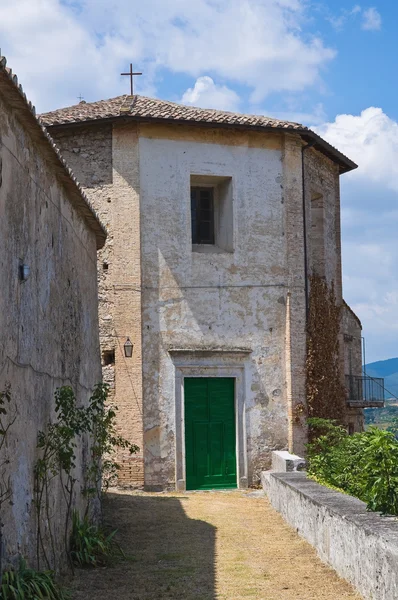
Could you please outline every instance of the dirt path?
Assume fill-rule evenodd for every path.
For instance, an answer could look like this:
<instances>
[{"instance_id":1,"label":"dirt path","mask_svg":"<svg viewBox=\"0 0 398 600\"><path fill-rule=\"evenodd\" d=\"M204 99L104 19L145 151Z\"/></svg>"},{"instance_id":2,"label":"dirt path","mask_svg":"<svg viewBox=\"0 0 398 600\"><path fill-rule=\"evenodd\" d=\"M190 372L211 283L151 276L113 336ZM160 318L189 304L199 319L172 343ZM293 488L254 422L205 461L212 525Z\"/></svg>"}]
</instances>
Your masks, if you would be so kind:
<instances>
[{"instance_id":1,"label":"dirt path","mask_svg":"<svg viewBox=\"0 0 398 600\"><path fill-rule=\"evenodd\" d=\"M257 492L207 492L179 494L140 494L121 492L109 494L105 504L106 524L118 529L118 539L129 558L111 568L79 572L74 582L74 600L161 600L165 599L186 600L353 600L359 598L349 584L338 578L336 573L321 563L314 550L295 533L270 506L265 498Z\"/></svg>"}]
</instances>

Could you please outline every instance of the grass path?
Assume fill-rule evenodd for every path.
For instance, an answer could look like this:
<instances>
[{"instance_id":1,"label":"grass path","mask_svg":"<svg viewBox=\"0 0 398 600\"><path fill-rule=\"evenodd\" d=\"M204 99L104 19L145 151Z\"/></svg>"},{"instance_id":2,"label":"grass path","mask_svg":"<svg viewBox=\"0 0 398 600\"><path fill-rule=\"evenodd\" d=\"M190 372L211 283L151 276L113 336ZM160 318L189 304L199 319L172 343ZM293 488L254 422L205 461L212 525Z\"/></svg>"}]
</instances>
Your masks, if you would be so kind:
<instances>
[{"instance_id":1,"label":"grass path","mask_svg":"<svg viewBox=\"0 0 398 600\"><path fill-rule=\"evenodd\" d=\"M342 580L318 559L314 550L295 533L271 507L265 497L258 492L229 492L206 492L154 494L124 492L110 493L105 503L105 520L110 527L118 529L118 539L129 559L109 568L79 572L73 583L73 600L167 600L352 600L360 598L349 584Z\"/></svg>"}]
</instances>

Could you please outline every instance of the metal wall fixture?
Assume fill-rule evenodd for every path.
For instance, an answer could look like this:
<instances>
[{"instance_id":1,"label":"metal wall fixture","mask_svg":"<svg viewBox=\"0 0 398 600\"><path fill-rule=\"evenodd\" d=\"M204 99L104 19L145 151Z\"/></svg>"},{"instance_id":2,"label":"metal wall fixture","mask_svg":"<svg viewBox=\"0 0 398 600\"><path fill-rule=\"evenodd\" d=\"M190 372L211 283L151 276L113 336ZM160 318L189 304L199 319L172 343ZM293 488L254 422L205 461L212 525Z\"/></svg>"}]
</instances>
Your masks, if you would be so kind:
<instances>
[{"instance_id":1,"label":"metal wall fixture","mask_svg":"<svg viewBox=\"0 0 398 600\"><path fill-rule=\"evenodd\" d=\"M133 344L128 336L124 345L124 353L126 358L131 358L133 353Z\"/></svg>"},{"instance_id":2,"label":"metal wall fixture","mask_svg":"<svg viewBox=\"0 0 398 600\"><path fill-rule=\"evenodd\" d=\"M25 281L29 278L30 274L30 268L28 265L24 264L20 264L19 267L19 277L20 281Z\"/></svg>"}]
</instances>

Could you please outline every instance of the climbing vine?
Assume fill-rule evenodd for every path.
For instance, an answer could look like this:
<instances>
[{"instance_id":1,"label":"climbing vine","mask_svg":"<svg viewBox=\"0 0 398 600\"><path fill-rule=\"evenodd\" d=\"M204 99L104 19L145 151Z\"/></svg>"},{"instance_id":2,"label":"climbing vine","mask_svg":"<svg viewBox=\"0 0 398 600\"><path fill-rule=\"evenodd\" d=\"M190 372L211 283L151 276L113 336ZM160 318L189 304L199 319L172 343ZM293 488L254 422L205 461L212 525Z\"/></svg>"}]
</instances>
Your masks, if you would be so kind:
<instances>
[{"instance_id":1,"label":"climbing vine","mask_svg":"<svg viewBox=\"0 0 398 600\"><path fill-rule=\"evenodd\" d=\"M0 586L2 582L2 563L1 565L2 529L3 525L2 518L2 505L6 502L11 501L12 495L11 480L8 471L9 459L5 451L6 449L8 434L16 419L17 415L16 410L10 412L11 400L11 386L7 384L4 390L0 392Z\"/></svg>"},{"instance_id":2,"label":"climbing vine","mask_svg":"<svg viewBox=\"0 0 398 600\"><path fill-rule=\"evenodd\" d=\"M333 285L329 288L324 278L317 276L311 276L310 284L309 311L307 329L307 358L306 362L307 378L307 392L308 416L326 419L333 419L339 422L343 422L345 413L345 389L341 379L341 374L339 352L339 341L341 314L341 308L337 305Z\"/></svg>"},{"instance_id":3,"label":"climbing vine","mask_svg":"<svg viewBox=\"0 0 398 600\"><path fill-rule=\"evenodd\" d=\"M0 391L0 515L1 513L1 505L9 500L10 500L12 492L10 483L10 479L7 475L7 465L9 464L9 460L5 454L4 450L7 440L7 436L9 431L16 419L16 412L10 414L11 394L11 389L9 383L1 393Z\"/></svg>"}]
</instances>

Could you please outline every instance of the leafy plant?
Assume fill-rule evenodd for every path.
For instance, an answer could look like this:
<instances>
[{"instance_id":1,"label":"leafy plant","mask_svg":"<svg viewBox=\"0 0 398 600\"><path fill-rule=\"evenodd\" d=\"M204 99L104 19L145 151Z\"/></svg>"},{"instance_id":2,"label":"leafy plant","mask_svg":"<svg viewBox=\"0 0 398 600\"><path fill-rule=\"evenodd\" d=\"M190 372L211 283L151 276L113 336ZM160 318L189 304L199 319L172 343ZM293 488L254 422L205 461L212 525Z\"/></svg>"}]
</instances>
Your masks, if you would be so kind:
<instances>
[{"instance_id":1,"label":"leafy plant","mask_svg":"<svg viewBox=\"0 0 398 600\"><path fill-rule=\"evenodd\" d=\"M357 497L366 502L369 509L387 514L398 515L398 442L393 432L385 431L371 426L365 433L359 433L349 436L344 428L331 421L320 419L309 419L308 423L313 433L313 440L308 446L308 460L309 464L308 473L319 482L341 490Z\"/></svg>"},{"instance_id":2,"label":"leafy plant","mask_svg":"<svg viewBox=\"0 0 398 600\"><path fill-rule=\"evenodd\" d=\"M364 490L367 498L368 506L371 510L380 511L385 514L386 513L398 515L398 443L393 433L381 430L375 427L371 427L365 435L367 439L367 443L364 449L363 460L363 475L365 482L365 486Z\"/></svg>"},{"instance_id":3,"label":"leafy plant","mask_svg":"<svg viewBox=\"0 0 398 600\"><path fill-rule=\"evenodd\" d=\"M100 527L91 523L86 515L81 521L78 511L74 511L73 516L73 522L70 546L70 555L75 565L82 567L86 566L95 567L105 564L112 558L117 555L124 555L119 545L114 540L115 530L107 536Z\"/></svg>"},{"instance_id":4,"label":"leafy plant","mask_svg":"<svg viewBox=\"0 0 398 600\"><path fill-rule=\"evenodd\" d=\"M136 445L131 443L118 434L116 430L116 415L117 407L106 406L106 402L109 390L108 384L100 383L95 386L94 391L90 399L89 406L87 412L90 425L89 429L91 436L91 462L87 474L88 484L85 491L88 498L95 496L100 496L101 489L106 490L111 485L116 482L117 471L119 467L113 459L113 454L116 448L125 449L131 454L135 453L140 449Z\"/></svg>"},{"instance_id":5,"label":"leafy plant","mask_svg":"<svg viewBox=\"0 0 398 600\"><path fill-rule=\"evenodd\" d=\"M0 589L0 600L66 600L67 594L56 584L52 571L40 572L28 568L25 561L21 558L18 570L14 571L4 571L2 578L2 583Z\"/></svg>"},{"instance_id":6,"label":"leafy plant","mask_svg":"<svg viewBox=\"0 0 398 600\"><path fill-rule=\"evenodd\" d=\"M52 502L50 492L54 478L59 477L66 507L64 530L64 542L66 555L69 556L68 540L74 488L76 480L73 474L76 464L76 457L75 453L77 445L76 437L87 431L90 425L87 410L76 406L76 399L71 387L67 386L55 390L55 410L57 418L56 422L49 424L46 432L39 432L37 448L42 452L35 466L35 500L37 512L37 564L40 569L40 547L43 554L47 567L56 567L56 546L51 524L52 516L51 512ZM44 519L52 553L52 559L49 558L46 548L42 524Z\"/></svg>"},{"instance_id":7,"label":"leafy plant","mask_svg":"<svg viewBox=\"0 0 398 600\"><path fill-rule=\"evenodd\" d=\"M392 417L390 421L390 425L388 426L386 430L394 434L395 438L398 439L398 417Z\"/></svg>"},{"instance_id":8,"label":"leafy plant","mask_svg":"<svg viewBox=\"0 0 398 600\"><path fill-rule=\"evenodd\" d=\"M98 548L107 548L106 543L110 543L111 538L104 536L100 538L100 530L88 520L91 502L96 496L101 501L101 489L104 482L106 487L110 480L115 475L117 468L112 456L115 448L125 448L131 453L137 452L138 447L117 434L116 427L116 409L106 406L109 386L101 383L96 385L87 407L79 407L72 388L67 386L57 389L55 395L55 406L56 418L54 422L48 424L46 431L39 433L37 446L40 452L40 456L35 466L35 501L37 513L37 564L40 569L40 558L42 554L48 568L56 567L57 553L55 536L52 523L54 514L52 505L53 487L55 478L60 482L65 504L65 516L63 540L66 554L73 569L73 562L80 562L76 554L72 561L70 551L70 541L81 539L79 532L90 540L88 534L97 536ZM85 484L84 491L87 501L85 518L78 528L76 519L72 517L75 485L77 481L75 474L77 447L85 434L89 439L90 459L85 471ZM75 547L73 552L83 552L80 557L85 562L91 555L91 542L84 548ZM74 532L71 539L70 535L71 527ZM52 551L49 557L48 545Z\"/></svg>"}]
</instances>

